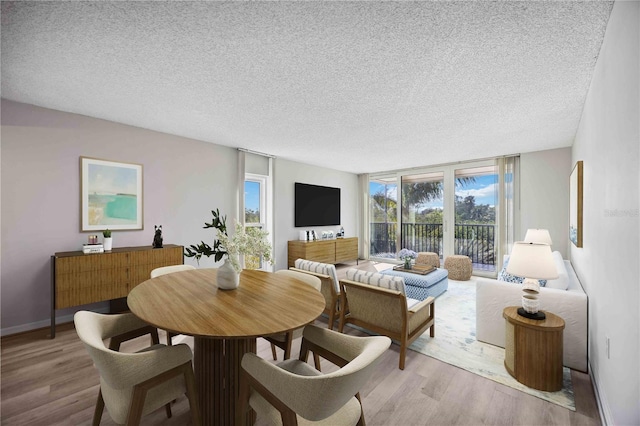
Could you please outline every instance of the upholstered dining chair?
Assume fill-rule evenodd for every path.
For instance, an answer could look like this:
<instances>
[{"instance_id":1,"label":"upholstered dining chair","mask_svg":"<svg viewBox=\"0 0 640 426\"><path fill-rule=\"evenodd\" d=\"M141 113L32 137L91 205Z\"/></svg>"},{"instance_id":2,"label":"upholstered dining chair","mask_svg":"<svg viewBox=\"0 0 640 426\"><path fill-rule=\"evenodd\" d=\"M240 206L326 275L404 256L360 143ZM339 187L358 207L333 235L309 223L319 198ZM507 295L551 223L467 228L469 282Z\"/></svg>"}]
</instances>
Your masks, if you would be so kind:
<instances>
[{"instance_id":1,"label":"upholstered dining chair","mask_svg":"<svg viewBox=\"0 0 640 426\"><path fill-rule=\"evenodd\" d=\"M272 351L273 359L277 361L276 347L278 347L284 351L283 359L286 360L290 358L293 340L302 337L303 327L284 333L266 336L263 336L266 340L270 342ZM287 276L297 279L314 288L320 292L321 287L321 280L317 277L306 273L289 270L280 270L275 272L277 274ZM318 356L314 353L315 367L320 371L320 361Z\"/></svg>"},{"instance_id":2,"label":"upholstered dining chair","mask_svg":"<svg viewBox=\"0 0 640 426\"><path fill-rule=\"evenodd\" d=\"M176 265L172 265L163 267L159 267L152 270L150 274L150 278L155 278L159 276L176 272L189 270L193 270L196 268L191 265L181 264ZM167 345L171 346L173 337L178 335L167 330L166 333L167 341Z\"/></svg>"},{"instance_id":3,"label":"upholstered dining chair","mask_svg":"<svg viewBox=\"0 0 640 426\"><path fill-rule=\"evenodd\" d=\"M105 405L114 422L118 424L139 425L141 417L163 406L166 406L167 416L171 417L170 402L184 394L189 398L192 422L195 426L200 424L192 362L192 351L186 344L168 346L157 344L135 353L118 352L120 343L137 330L142 329L145 323L131 313L108 315L85 311L79 311L74 316L76 332L83 343L100 374L100 388L92 422L94 426L99 425ZM108 349L103 342L107 339L112 339Z\"/></svg>"},{"instance_id":4,"label":"upholstered dining chair","mask_svg":"<svg viewBox=\"0 0 640 426\"><path fill-rule=\"evenodd\" d=\"M299 359L290 359L275 365L251 353L244 354L241 364L239 396L236 424L245 424L249 407L256 411L258 419L271 424L296 425L300 423L317 422L318 425L364 425L364 416L359 396L359 391L369 379L380 357L390 346L391 340L385 336L358 337L342 334L335 331L308 324L304 329ZM306 363L309 351L312 351L342 368L330 373L324 374Z\"/></svg>"}]
</instances>

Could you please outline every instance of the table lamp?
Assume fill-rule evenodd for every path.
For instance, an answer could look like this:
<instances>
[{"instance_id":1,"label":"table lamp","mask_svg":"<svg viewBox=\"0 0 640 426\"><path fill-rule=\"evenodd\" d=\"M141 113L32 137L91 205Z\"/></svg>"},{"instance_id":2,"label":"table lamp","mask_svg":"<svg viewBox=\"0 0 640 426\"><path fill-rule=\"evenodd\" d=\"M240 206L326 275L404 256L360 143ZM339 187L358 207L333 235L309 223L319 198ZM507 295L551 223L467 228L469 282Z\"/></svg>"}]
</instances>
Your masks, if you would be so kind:
<instances>
[{"instance_id":1,"label":"table lamp","mask_svg":"<svg viewBox=\"0 0 640 426\"><path fill-rule=\"evenodd\" d=\"M517 276L524 277L523 286L522 308L518 308L518 314L524 317L536 320L542 320L546 318L544 312L539 311L539 307L538 294L540 290L539 279L553 279L558 278L558 273L552 255L550 245L531 242L516 242L512 250L507 267L507 273Z\"/></svg>"},{"instance_id":2,"label":"table lamp","mask_svg":"<svg viewBox=\"0 0 640 426\"><path fill-rule=\"evenodd\" d=\"M538 243L552 245L552 241L548 229L528 229L525 236L524 242L529 243Z\"/></svg>"}]
</instances>

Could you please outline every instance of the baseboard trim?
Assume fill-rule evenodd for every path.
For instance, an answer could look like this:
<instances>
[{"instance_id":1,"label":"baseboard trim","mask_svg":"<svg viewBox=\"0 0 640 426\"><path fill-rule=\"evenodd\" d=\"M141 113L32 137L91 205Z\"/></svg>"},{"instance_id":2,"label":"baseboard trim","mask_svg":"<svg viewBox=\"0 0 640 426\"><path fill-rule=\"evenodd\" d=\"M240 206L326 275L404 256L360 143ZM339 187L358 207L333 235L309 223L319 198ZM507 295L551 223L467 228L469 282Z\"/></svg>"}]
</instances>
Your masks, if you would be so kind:
<instances>
[{"instance_id":1,"label":"baseboard trim","mask_svg":"<svg viewBox=\"0 0 640 426\"><path fill-rule=\"evenodd\" d=\"M605 394L601 392L601 388L599 385L599 379L597 375L591 365L591 363L588 363L588 370L591 377L595 396L598 407L601 422L603 426L614 425L614 420Z\"/></svg>"},{"instance_id":2,"label":"baseboard trim","mask_svg":"<svg viewBox=\"0 0 640 426\"><path fill-rule=\"evenodd\" d=\"M39 329L50 327L51 323L50 318L45 320L39 321L0 329L0 337L5 337L10 335L32 331ZM73 321L74 314L66 314L68 315L56 316L56 324L61 324ZM107 307L95 309L92 309L92 311L100 313L109 313L110 310L108 306Z\"/></svg>"}]
</instances>

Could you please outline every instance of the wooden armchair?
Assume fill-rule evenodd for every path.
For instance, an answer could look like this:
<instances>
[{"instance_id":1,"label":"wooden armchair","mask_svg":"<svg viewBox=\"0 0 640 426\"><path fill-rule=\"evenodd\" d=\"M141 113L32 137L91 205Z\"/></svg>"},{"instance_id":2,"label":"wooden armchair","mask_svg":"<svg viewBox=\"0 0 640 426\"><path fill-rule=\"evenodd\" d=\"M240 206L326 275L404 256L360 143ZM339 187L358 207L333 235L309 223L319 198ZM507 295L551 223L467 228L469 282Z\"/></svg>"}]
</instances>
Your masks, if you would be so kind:
<instances>
[{"instance_id":1,"label":"wooden armchair","mask_svg":"<svg viewBox=\"0 0 640 426\"><path fill-rule=\"evenodd\" d=\"M324 313L328 315L328 328L332 330L334 326L334 322L339 319L340 305L340 290L335 265L316 262L303 259L297 259L294 264L296 266L288 269L313 275L317 277L321 280L321 292L325 298L326 303Z\"/></svg>"},{"instance_id":2,"label":"wooden armchair","mask_svg":"<svg viewBox=\"0 0 640 426\"><path fill-rule=\"evenodd\" d=\"M435 298L429 297L423 301L407 298L404 289L404 280L400 277L394 277L351 269L347 271L347 279L340 281L342 298L341 305L339 331L342 332L346 324L352 324L389 337L400 342L399 369L404 370L407 347L430 327L430 337L435 337Z\"/></svg>"}]
</instances>

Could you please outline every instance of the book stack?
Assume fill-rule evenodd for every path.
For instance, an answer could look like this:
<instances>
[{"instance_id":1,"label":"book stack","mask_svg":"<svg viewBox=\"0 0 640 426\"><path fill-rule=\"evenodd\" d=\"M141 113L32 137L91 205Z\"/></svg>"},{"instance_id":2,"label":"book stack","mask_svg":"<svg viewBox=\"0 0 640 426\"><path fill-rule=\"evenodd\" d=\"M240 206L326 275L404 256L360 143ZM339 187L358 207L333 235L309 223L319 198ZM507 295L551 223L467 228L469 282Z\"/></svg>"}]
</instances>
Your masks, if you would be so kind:
<instances>
[{"instance_id":1,"label":"book stack","mask_svg":"<svg viewBox=\"0 0 640 426\"><path fill-rule=\"evenodd\" d=\"M100 253L104 253L104 249L103 244L83 244L83 253L85 254Z\"/></svg>"}]
</instances>

